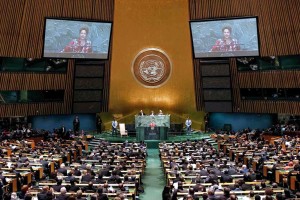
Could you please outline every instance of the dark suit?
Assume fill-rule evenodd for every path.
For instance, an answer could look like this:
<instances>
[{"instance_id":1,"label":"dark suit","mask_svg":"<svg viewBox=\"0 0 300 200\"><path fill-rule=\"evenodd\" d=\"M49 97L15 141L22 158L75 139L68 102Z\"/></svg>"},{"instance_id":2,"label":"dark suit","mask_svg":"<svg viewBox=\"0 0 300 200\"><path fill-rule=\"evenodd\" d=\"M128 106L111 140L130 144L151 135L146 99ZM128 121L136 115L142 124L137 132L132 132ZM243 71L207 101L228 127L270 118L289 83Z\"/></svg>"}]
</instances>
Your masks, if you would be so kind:
<instances>
[{"instance_id":1,"label":"dark suit","mask_svg":"<svg viewBox=\"0 0 300 200\"><path fill-rule=\"evenodd\" d=\"M4 186L5 184L6 186L7 182L4 176L1 174L0 177L1 180Z\"/></svg>"},{"instance_id":2,"label":"dark suit","mask_svg":"<svg viewBox=\"0 0 300 200\"><path fill-rule=\"evenodd\" d=\"M73 191L73 192L77 192L80 188L80 187L75 185L71 185L68 190L68 192Z\"/></svg>"},{"instance_id":3,"label":"dark suit","mask_svg":"<svg viewBox=\"0 0 300 200\"><path fill-rule=\"evenodd\" d=\"M38 200L46 200L47 198L47 191L43 191L37 194Z\"/></svg>"},{"instance_id":4,"label":"dark suit","mask_svg":"<svg viewBox=\"0 0 300 200\"><path fill-rule=\"evenodd\" d=\"M223 183L226 182L232 182L233 180L232 176L227 174L223 174L225 175L221 175L220 181Z\"/></svg>"},{"instance_id":5,"label":"dark suit","mask_svg":"<svg viewBox=\"0 0 300 200\"><path fill-rule=\"evenodd\" d=\"M93 180L91 179L95 178L90 174L87 174L83 176L82 177L81 181L84 182L89 182Z\"/></svg>"},{"instance_id":6,"label":"dark suit","mask_svg":"<svg viewBox=\"0 0 300 200\"><path fill-rule=\"evenodd\" d=\"M206 170L202 170L198 173L202 176L208 176L209 174Z\"/></svg>"},{"instance_id":7,"label":"dark suit","mask_svg":"<svg viewBox=\"0 0 300 200\"><path fill-rule=\"evenodd\" d=\"M216 181L218 181L218 176L217 176L214 174L210 174L206 179L207 180L204 182L213 183Z\"/></svg>"},{"instance_id":8,"label":"dark suit","mask_svg":"<svg viewBox=\"0 0 300 200\"><path fill-rule=\"evenodd\" d=\"M73 130L74 132L78 132L80 128L80 122L79 118L75 118L73 121Z\"/></svg>"},{"instance_id":9,"label":"dark suit","mask_svg":"<svg viewBox=\"0 0 300 200\"><path fill-rule=\"evenodd\" d=\"M52 187L54 191L59 192L60 192L60 189L64 186L60 185L53 185Z\"/></svg>"},{"instance_id":10,"label":"dark suit","mask_svg":"<svg viewBox=\"0 0 300 200\"><path fill-rule=\"evenodd\" d=\"M63 168L59 168L57 171L60 173L61 173L65 176L67 176L67 169Z\"/></svg>"},{"instance_id":11,"label":"dark suit","mask_svg":"<svg viewBox=\"0 0 300 200\"><path fill-rule=\"evenodd\" d=\"M256 174L254 173L250 174L245 174L244 177L244 181L251 182L252 182L257 179L256 176Z\"/></svg>"},{"instance_id":12,"label":"dark suit","mask_svg":"<svg viewBox=\"0 0 300 200\"><path fill-rule=\"evenodd\" d=\"M74 175L77 176L81 176L81 171L77 169L78 170L74 170Z\"/></svg>"},{"instance_id":13,"label":"dark suit","mask_svg":"<svg viewBox=\"0 0 300 200\"><path fill-rule=\"evenodd\" d=\"M56 199L57 200L67 200L69 196L65 194L61 194L57 196Z\"/></svg>"},{"instance_id":14,"label":"dark suit","mask_svg":"<svg viewBox=\"0 0 300 200\"><path fill-rule=\"evenodd\" d=\"M104 176L110 176L110 173L108 168L105 168L101 170L101 175Z\"/></svg>"},{"instance_id":15,"label":"dark suit","mask_svg":"<svg viewBox=\"0 0 300 200\"><path fill-rule=\"evenodd\" d=\"M213 170L217 176L224 174L219 170L220 169L215 168Z\"/></svg>"},{"instance_id":16,"label":"dark suit","mask_svg":"<svg viewBox=\"0 0 300 200\"><path fill-rule=\"evenodd\" d=\"M62 138L65 138L66 132L66 128L63 126L62 126L59 131L60 133L60 135L58 135Z\"/></svg>"},{"instance_id":17,"label":"dark suit","mask_svg":"<svg viewBox=\"0 0 300 200\"><path fill-rule=\"evenodd\" d=\"M243 184L241 187L242 190L245 191L249 190L253 190L252 186L249 184Z\"/></svg>"},{"instance_id":18,"label":"dark suit","mask_svg":"<svg viewBox=\"0 0 300 200\"><path fill-rule=\"evenodd\" d=\"M229 168L228 171L229 176L230 175L239 174L234 168Z\"/></svg>"},{"instance_id":19,"label":"dark suit","mask_svg":"<svg viewBox=\"0 0 300 200\"><path fill-rule=\"evenodd\" d=\"M102 200L109 200L106 194L99 194L99 198L97 199Z\"/></svg>"},{"instance_id":20,"label":"dark suit","mask_svg":"<svg viewBox=\"0 0 300 200\"><path fill-rule=\"evenodd\" d=\"M75 181L75 177L73 176L69 176L65 178L65 181L69 182L74 181Z\"/></svg>"}]
</instances>

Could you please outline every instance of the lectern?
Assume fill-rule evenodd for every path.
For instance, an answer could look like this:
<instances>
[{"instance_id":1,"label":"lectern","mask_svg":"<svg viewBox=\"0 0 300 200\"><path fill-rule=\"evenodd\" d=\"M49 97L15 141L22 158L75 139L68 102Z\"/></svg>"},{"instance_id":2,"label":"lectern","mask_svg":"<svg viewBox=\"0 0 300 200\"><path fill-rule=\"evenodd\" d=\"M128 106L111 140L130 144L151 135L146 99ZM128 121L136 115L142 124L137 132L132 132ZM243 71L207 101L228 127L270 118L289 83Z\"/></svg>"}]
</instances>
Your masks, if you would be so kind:
<instances>
[{"instance_id":1,"label":"lectern","mask_svg":"<svg viewBox=\"0 0 300 200\"><path fill-rule=\"evenodd\" d=\"M138 141L147 140L167 140L168 138L168 128L170 128L170 115L164 115L146 116L142 116L136 115L135 118L135 127L137 132L137 136L136 137Z\"/></svg>"}]
</instances>

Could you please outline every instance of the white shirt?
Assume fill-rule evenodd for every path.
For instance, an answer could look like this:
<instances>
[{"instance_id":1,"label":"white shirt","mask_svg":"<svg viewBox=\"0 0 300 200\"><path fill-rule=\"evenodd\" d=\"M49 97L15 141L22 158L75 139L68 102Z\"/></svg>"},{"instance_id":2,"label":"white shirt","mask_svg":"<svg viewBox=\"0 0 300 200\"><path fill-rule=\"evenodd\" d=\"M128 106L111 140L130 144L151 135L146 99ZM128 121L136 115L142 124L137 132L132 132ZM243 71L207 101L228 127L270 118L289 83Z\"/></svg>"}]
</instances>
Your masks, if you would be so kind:
<instances>
[{"instance_id":1,"label":"white shirt","mask_svg":"<svg viewBox=\"0 0 300 200\"><path fill-rule=\"evenodd\" d=\"M116 121L112 121L112 127L117 128L118 124L118 122Z\"/></svg>"},{"instance_id":2,"label":"white shirt","mask_svg":"<svg viewBox=\"0 0 300 200\"><path fill-rule=\"evenodd\" d=\"M192 125L192 121L189 119L187 119L185 123L186 126L189 127Z\"/></svg>"}]
</instances>

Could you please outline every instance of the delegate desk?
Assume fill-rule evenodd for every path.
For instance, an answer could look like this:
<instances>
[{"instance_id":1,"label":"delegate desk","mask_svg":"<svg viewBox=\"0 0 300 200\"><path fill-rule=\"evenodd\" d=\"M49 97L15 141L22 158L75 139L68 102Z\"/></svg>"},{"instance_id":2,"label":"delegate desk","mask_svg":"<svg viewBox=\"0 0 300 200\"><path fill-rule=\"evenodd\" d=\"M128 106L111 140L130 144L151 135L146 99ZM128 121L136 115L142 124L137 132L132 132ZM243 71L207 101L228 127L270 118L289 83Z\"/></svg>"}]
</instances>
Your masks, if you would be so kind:
<instances>
[{"instance_id":1,"label":"delegate desk","mask_svg":"<svg viewBox=\"0 0 300 200\"><path fill-rule=\"evenodd\" d=\"M137 141L150 140L148 139L161 140L167 140L168 138L167 131L168 133L168 128L170 128L170 115L164 115L146 116L142 116L136 115L135 118L135 127L137 131ZM152 122L155 126L151 127L149 126Z\"/></svg>"}]
</instances>

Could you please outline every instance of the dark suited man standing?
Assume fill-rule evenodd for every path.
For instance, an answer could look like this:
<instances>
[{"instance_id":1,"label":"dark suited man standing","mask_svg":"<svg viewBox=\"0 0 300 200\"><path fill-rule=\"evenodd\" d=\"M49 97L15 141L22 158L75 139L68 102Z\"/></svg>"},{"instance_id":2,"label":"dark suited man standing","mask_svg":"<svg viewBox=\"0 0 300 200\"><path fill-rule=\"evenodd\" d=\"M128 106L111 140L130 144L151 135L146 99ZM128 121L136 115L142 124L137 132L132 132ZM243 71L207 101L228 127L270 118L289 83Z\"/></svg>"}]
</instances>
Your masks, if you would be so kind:
<instances>
[{"instance_id":1,"label":"dark suited man standing","mask_svg":"<svg viewBox=\"0 0 300 200\"><path fill-rule=\"evenodd\" d=\"M73 129L75 134L79 132L80 126L80 121L78 116L76 116L73 121Z\"/></svg>"},{"instance_id":2,"label":"dark suited man standing","mask_svg":"<svg viewBox=\"0 0 300 200\"><path fill-rule=\"evenodd\" d=\"M62 127L60 129L60 137L63 138L65 137L66 133L66 129L64 125L62 125Z\"/></svg>"},{"instance_id":3,"label":"dark suited man standing","mask_svg":"<svg viewBox=\"0 0 300 200\"><path fill-rule=\"evenodd\" d=\"M203 128L205 128L205 132L208 132L209 130L209 114L208 113L204 116L204 120L205 124L204 123L205 127Z\"/></svg>"},{"instance_id":4,"label":"dark suited man standing","mask_svg":"<svg viewBox=\"0 0 300 200\"><path fill-rule=\"evenodd\" d=\"M102 132L102 120L100 116L98 114L96 120L97 121L96 124L97 129L97 133L101 134Z\"/></svg>"}]
</instances>

